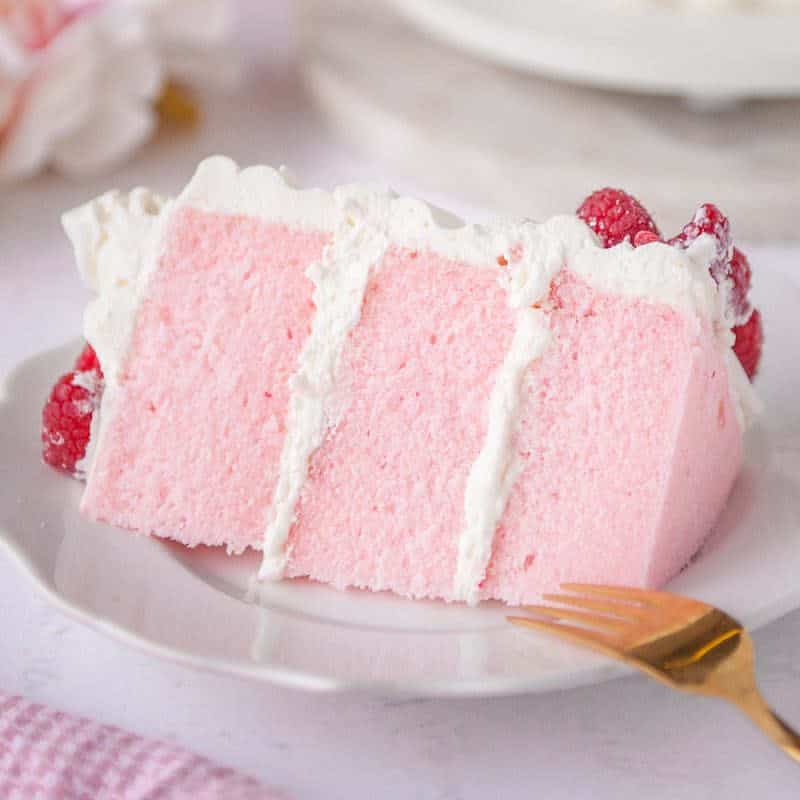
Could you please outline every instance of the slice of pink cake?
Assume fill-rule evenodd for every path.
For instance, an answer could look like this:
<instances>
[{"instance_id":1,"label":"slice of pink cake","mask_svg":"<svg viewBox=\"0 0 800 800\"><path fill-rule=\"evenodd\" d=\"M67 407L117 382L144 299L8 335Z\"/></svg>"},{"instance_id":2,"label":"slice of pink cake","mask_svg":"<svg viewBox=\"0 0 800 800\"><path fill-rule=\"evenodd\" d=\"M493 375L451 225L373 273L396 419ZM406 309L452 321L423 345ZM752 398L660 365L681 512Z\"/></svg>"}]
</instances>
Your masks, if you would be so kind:
<instances>
[{"instance_id":1,"label":"slice of pink cake","mask_svg":"<svg viewBox=\"0 0 800 800\"><path fill-rule=\"evenodd\" d=\"M224 545L233 554L250 547L263 550L262 579L305 576L340 587L354 586L445 600L525 602L569 579L660 586L685 565L711 530L737 475L742 455L742 433L755 402L733 349L732 325L746 322L729 311L737 279L710 275L721 257L730 261L729 243L699 217L684 238L669 245L652 233L613 245L598 216L470 227L422 203L370 186L344 186L332 192L294 189L281 173L262 166L242 171L225 158L205 161L183 194L166 201L144 190L107 195L64 217L85 282L98 294L85 313L85 335L98 357L102 395L80 369L56 388L92 423L89 447L74 470L87 476L81 510L92 519L188 544ZM46 421L45 448L60 445Z\"/></svg>"}]
</instances>

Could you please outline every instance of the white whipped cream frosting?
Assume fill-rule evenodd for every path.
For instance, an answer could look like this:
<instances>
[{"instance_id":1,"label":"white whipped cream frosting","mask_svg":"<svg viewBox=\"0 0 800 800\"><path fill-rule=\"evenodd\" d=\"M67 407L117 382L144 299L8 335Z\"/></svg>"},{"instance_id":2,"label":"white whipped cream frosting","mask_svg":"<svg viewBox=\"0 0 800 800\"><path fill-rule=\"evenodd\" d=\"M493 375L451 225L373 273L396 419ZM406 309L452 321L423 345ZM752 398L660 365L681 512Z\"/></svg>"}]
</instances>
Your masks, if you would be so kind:
<instances>
[{"instance_id":1,"label":"white whipped cream frosting","mask_svg":"<svg viewBox=\"0 0 800 800\"><path fill-rule=\"evenodd\" d=\"M84 282L96 295L84 314L84 334L96 351L108 384L117 385L121 365L128 347L136 312L143 297L149 275L157 264L160 228L168 201L146 189L138 188L128 193L110 192L87 204L64 215L62 222L74 248L78 268Z\"/></svg>"},{"instance_id":2,"label":"white whipped cream frosting","mask_svg":"<svg viewBox=\"0 0 800 800\"><path fill-rule=\"evenodd\" d=\"M458 557L454 586L455 597L471 604L477 603L479 586L485 575L491 556L495 530L501 519L520 467L513 448L513 440L519 416L522 381L530 364L543 353L550 339L550 333L542 311L527 307L518 309L516 328L511 346L497 374L489 400L487 436L483 446L468 475L464 503L464 527L458 543Z\"/></svg>"},{"instance_id":3,"label":"white whipped cream frosting","mask_svg":"<svg viewBox=\"0 0 800 800\"><path fill-rule=\"evenodd\" d=\"M106 424L112 417L116 404L122 368L132 335L136 313L143 298L149 276L155 269L169 202L147 189L137 188L128 193L110 192L85 205L66 213L62 218L64 228L72 243L78 268L84 282L96 295L85 310L83 324L85 337L95 350L104 372L104 387L99 407L93 414L89 442L84 458L75 466L78 475L89 475L94 462L94 455L102 444Z\"/></svg>"},{"instance_id":4,"label":"white whipped cream frosting","mask_svg":"<svg viewBox=\"0 0 800 800\"><path fill-rule=\"evenodd\" d=\"M307 478L310 457L323 441L329 422L326 402L334 388L337 365L348 334L359 322L364 295L372 269L380 263L389 243L387 232L390 203L388 197L372 205L362 205L353 197L343 198L338 226L320 261L309 266L307 274L314 284L313 300L316 308L311 331L301 351L297 370L290 380L290 395L286 434L281 452L280 470L269 521L264 535L263 556L259 577L263 579L279 579L284 573L289 554L286 545L290 530L295 518L295 508Z\"/></svg>"},{"instance_id":5,"label":"white whipped cream frosting","mask_svg":"<svg viewBox=\"0 0 800 800\"><path fill-rule=\"evenodd\" d=\"M541 224L529 221L481 226L468 224L419 200L398 196L378 185L346 185L331 191L296 188L285 171L262 166L241 170L230 159L216 157L205 160L177 200L166 200L141 188L124 195L115 191L65 215L64 220L85 283L98 294L85 313L84 333L99 355L106 379L98 431L92 430L92 451L102 444L104 423L114 412L116 391L138 308L163 247L168 220L183 207L220 213L249 215L332 234L321 260L308 268L317 311L290 384L287 430L272 507L265 511L264 557L260 577L280 579L288 558L286 545L296 506L306 480L309 458L322 442L333 417L328 405L342 348L350 331L359 321L365 288L389 245L426 250L485 269L495 269L517 319L512 345L497 373L487 407L487 436L468 476L464 502L464 526L459 538L454 596L475 603L492 551L494 534L519 469L512 446L518 420L521 384L529 364L543 353L550 337L545 314L533 307L546 301L553 278L564 266L598 290L663 304L710 322L717 332L720 349L726 354L731 394L743 430L760 405L732 349L733 337L723 295L707 271L715 248L712 238L703 235L684 251L657 242L637 249L626 243L603 250L591 230L575 216L557 216Z\"/></svg>"}]
</instances>

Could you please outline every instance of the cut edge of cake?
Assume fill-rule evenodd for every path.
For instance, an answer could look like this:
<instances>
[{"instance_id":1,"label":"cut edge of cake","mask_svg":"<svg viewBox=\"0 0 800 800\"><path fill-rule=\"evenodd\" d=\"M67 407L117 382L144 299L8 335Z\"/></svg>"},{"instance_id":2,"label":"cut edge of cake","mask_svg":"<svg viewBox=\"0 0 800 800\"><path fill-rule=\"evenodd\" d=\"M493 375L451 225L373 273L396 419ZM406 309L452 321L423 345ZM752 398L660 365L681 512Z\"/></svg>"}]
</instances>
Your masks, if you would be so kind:
<instances>
[{"instance_id":1,"label":"cut edge of cake","mask_svg":"<svg viewBox=\"0 0 800 800\"><path fill-rule=\"evenodd\" d=\"M302 348L290 386L289 411L272 507L266 510L261 578L277 579L283 575L289 555L286 546L299 497L306 482L309 460L328 431L326 403L334 387L338 363L348 335L358 324L366 288L389 247L431 252L453 261L495 271L516 319L512 344L495 376L494 388L487 400L487 437L468 475L464 500L464 524L459 536L454 598L474 603L491 557L495 534L516 476L512 443L521 383L529 366L547 347L550 334L544 309L555 276L565 267L598 291L660 304L711 323L725 361L733 404L742 431L758 408L758 400L731 349L732 337L724 292L707 273L715 243L705 234L683 251L657 241L637 249L627 242L603 250L590 229L575 216L555 217L541 224L530 221L483 226L469 225L421 201L398 196L377 185L346 185L333 191L297 189L284 170L256 166L241 170L231 160L217 156L203 162L185 190L174 200L166 200L142 188L125 195L115 191L65 215L64 220L85 283L98 294L87 309L84 324L86 338L96 350L106 381L99 412L93 416L90 446L82 466L91 482L95 452L103 446L104 429L115 413L116 398L137 313L159 261L171 222L182 209L261 219L330 234L321 259L305 272L314 284L312 329Z\"/></svg>"}]
</instances>

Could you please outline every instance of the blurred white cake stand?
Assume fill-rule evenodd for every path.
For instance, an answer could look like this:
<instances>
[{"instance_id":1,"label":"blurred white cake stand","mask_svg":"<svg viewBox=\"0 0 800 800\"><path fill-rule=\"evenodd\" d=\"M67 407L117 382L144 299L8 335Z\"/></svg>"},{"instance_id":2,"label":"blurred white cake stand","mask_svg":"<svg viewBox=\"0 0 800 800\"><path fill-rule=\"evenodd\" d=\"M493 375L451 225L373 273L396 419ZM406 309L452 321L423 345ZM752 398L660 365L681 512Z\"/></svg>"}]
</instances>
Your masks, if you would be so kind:
<instances>
[{"instance_id":1,"label":"blurred white cake stand","mask_svg":"<svg viewBox=\"0 0 800 800\"><path fill-rule=\"evenodd\" d=\"M797 198L800 194L800 97L751 100L724 105L706 103L701 110L679 97L601 90L506 69L443 45L440 39L422 36L412 24L385 4L368 5L350 0L306 0L301 25L302 67L305 82L327 120L344 138L384 159L392 172L407 175L424 193L456 195L474 207L490 208L497 215L540 218L574 209L588 192L603 185L621 186L639 196L667 235L678 231L701 202L714 201L730 216L737 240L797 240ZM477 15L480 2L406 3L405 15L440 12ZM501 38L500 20L508 20L512 3L498 1L494 35ZM529 16L519 3L517 38L530 35ZM691 47L674 48L673 61L683 61ZM511 63L510 53L525 50L520 44L516 50L504 46L502 58ZM783 32L796 29L799 16L789 18ZM756 31L766 21L754 17L749 21ZM465 37L468 25L452 22ZM698 82L693 85L698 93L711 85ZM800 66L792 75L800 87ZM585 21L575 21L575 30L584 28Z\"/></svg>"},{"instance_id":2,"label":"blurred white cake stand","mask_svg":"<svg viewBox=\"0 0 800 800\"><path fill-rule=\"evenodd\" d=\"M423 2L392 1L397 9L422 29L453 45L497 63L550 76L603 87L711 98L800 95L800 14L789 12L742 12L728 11L687 13L675 7L625 3L620 0L529 0L427 0Z\"/></svg>"}]
</instances>

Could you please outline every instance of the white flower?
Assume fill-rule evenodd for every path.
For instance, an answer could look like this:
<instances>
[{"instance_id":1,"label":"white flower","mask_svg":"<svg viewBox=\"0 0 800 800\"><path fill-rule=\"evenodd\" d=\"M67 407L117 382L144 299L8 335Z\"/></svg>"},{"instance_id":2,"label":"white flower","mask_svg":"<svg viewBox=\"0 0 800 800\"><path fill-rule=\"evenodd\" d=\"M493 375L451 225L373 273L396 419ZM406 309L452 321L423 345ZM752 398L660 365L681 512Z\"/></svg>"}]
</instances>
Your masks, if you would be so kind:
<instances>
[{"instance_id":1,"label":"white flower","mask_svg":"<svg viewBox=\"0 0 800 800\"><path fill-rule=\"evenodd\" d=\"M230 57L222 49L230 28L229 4L224 0L0 0L0 180L25 177L49 165L73 174L95 170L121 160L150 136L157 122L153 106L167 77L206 83L217 77L231 77Z\"/></svg>"}]
</instances>

